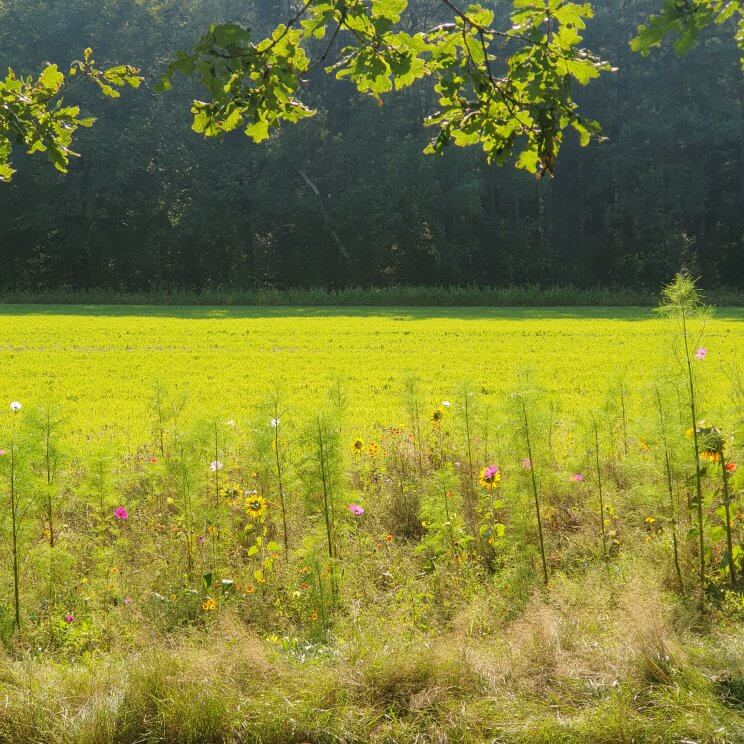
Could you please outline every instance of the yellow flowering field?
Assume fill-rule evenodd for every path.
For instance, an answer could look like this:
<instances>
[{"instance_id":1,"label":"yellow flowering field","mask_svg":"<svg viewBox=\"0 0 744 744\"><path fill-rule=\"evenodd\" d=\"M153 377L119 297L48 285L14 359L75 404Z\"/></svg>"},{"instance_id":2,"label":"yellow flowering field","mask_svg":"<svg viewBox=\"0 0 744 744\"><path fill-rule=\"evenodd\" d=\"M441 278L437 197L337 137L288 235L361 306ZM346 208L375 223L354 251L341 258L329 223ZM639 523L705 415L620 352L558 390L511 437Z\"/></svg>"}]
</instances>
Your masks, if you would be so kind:
<instances>
[{"instance_id":1,"label":"yellow flowering field","mask_svg":"<svg viewBox=\"0 0 744 744\"><path fill-rule=\"evenodd\" d=\"M184 394L188 411L235 416L276 388L299 419L327 400L328 390L339 381L347 397L349 423L362 430L393 422L402 415L401 391L404 378L412 374L420 377L422 394L433 404L455 395L463 383L473 384L487 401L497 403L527 374L569 409L601 404L611 383L624 375L630 389L639 389L675 363L670 350L668 325L645 308L478 309L420 308L218 308L2 306L3 371L0 377L0 400L22 400L25 404L44 405L49 399L63 405L69 431L89 434L104 429L141 441L146 435L151 417L149 407L155 384L159 381L172 393ZM744 310L720 309L705 329L705 343L711 354L704 371L708 388L725 389L727 365L744 358Z\"/></svg>"}]
</instances>

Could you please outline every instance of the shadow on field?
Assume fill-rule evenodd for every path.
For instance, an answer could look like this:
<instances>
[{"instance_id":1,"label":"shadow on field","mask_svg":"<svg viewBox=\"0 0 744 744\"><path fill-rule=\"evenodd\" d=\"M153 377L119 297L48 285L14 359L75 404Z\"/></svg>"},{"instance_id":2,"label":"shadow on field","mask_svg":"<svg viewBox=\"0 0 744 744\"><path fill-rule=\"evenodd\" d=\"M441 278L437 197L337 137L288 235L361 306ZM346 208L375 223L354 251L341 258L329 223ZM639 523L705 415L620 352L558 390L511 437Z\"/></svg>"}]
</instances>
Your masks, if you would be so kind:
<instances>
[{"instance_id":1,"label":"shadow on field","mask_svg":"<svg viewBox=\"0 0 744 744\"><path fill-rule=\"evenodd\" d=\"M609 307L586 308L582 307L518 308L438 307L342 307L338 306L314 307L141 306L117 305L113 306L91 305L0 305L0 316L47 315L90 317L154 317L192 319L244 319L350 317L382 317L404 320L439 318L525 320L529 319L592 318L604 318L624 320L647 320L652 314L647 308ZM738 319L744 319L744 309L734 315Z\"/></svg>"},{"instance_id":2,"label":"shadow on field","mask_svg":"<svg viewBox=\"0 0 744 744\"><path fill-rule=\"evenodd\" d=\"M174 318L179 319L254 319L348 317L355 318L378 317L406 321L442 318L482 320L486 319L515 320L601 319L627 321L643 321L651 319L655 315L651 309L642 307L497 307L381 307L375 306L353 307L330 306L322 307L171 306L99 305L0 305L0 316L41 316ZM721 308L716 311L716 317L721 320L744 321L744 308Z\"/></svg>"}]
</instances>

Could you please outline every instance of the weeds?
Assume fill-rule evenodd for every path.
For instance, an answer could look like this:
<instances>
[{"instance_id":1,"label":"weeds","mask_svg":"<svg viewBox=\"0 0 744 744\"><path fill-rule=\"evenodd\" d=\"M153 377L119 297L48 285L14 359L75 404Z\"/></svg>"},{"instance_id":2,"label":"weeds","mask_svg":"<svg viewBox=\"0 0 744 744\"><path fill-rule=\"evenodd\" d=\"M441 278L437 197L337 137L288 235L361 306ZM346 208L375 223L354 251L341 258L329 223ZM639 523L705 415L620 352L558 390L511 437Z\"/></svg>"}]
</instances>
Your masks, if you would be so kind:
<instances>
[{"instance_id":1,"label":"weeds","mask_svg":"<svg viewBox=\"0 0 744 744\"><path fill-rule=\"evenodd\" d=\"M523 466L529 473L535 510L535 514L538 531L538 543L541 561L544 584L547 586L549 582L549 576L545 548L543 530L543 523L541 513L541 507L535 470L535 464L530 431L530 426L525 397L521 394L518 398L522 416L524 439L527 454L527 458L523 462Z\"/></svg>"},{"instance_id":2,"label":"weeds","mask_svg":"<svg viewBox=\"0 0 744 744\"><path fill-rule=\"evenodd\" d=\"M156 388L145 441L117 442L109 429L87 448L71 446L56 409L10 410L1 426L5 571L0 574L0 618L5 646L0 677L0 737L3 741L86 742L224 741L269 742L460 741L467 744L502 742L739 741L744 735L744 722L737 697L744 655L740 639L744 608L740 592L744 536L739 460L744 450L738 407L719 409L720 427L698 420L699 409L711 407L687 324L691 293L678 289L667 295L666 311L683 324L678 337L685 384L680 420L657 384L649 393L611 386L607 415L586 421L580 407L559 407L557 399L524 392L488 403L465 384L449 402L409 379L396 417L352 432L338 380L325 400L331 410L293 405L274 394L254 409L244 427L238 403L198 419L179 414L165 385ZM679 494L688 485L698 496L692 503L693 537L686 540ZM705 615L686 593L694 583L706 592ZM681 457L691 418L695 460Z\"/></svg>"},{"instance_id":3,"label":"weeds","mask_svg":"<svg viewBox=\"0 0 744 744\"><path fill-rule=\"evenodd\" d=\"M658 308L660 312L676 321L682 344L682 363L686 372L689 396L688 402L691 422L691 434L693 439L696 495L695 507L697 512L699 552L699 579L701 603L704 603L706 587L705 558L705 544L702 483L695 380L692 363L692 342L690 326L691 319L705 315L709 312L702 300L694 280L688 274L678 274L672 283L666 286L662 293L662 301ZM708 352L701 347L696 353L699 358L703 359Z\"/></svg>"},{"instance_id":4,"label":"weeds","mask_svg":"<svg viewBox=\"0 0 744 744\"><path fill-rule=\"evenodd\" d=\"M118 292L107 289L76 290L69 288L39 291L6 289L0 292L0 300L6 304L156 305L169 306L288 306L311 307L325 306L488 307L522 307L637 306L654 307L657 298L655 292L619 287L604 287L582 288L571 285L487 287L475 286L454 287L450 286L432 287L400 285L387 287L351 288L332 290L321 288L262 288L248 289L216 288L199 292L175 288L168 290L144 292ZM711 300L721 306L743 306L744 298L740 290L723 288L710 293Z\"/></svg>"}]
</instances>

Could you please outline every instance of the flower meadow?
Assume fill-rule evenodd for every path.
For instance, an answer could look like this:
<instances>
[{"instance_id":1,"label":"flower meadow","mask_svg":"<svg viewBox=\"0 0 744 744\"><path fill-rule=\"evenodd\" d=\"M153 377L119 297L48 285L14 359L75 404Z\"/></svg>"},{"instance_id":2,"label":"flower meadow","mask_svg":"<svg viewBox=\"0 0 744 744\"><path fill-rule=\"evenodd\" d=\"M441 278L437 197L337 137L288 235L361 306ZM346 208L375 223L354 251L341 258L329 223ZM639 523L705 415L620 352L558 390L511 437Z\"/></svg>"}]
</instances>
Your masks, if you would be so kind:
<instances>
[{"instance_id":1,"label":"flower meadow","mask_svg":"<svg viewBox=\"0 0 744 744\"><path fill-rule=\"evenodd\" d=\"M567 406L536 371L516 373L513 387L495 400L474 380L432 393L418 375L403 376L389 387L399 414L391 423L361 426L343 379L332 384L321 405L301 407L277 385L250 402L228 401L222 410L195 417L177 388L160 382L148 392L147 436L125 446L105 436L82 441L69 433L67 405L9 398L0 426L3 560L0 581L1 676L0 739L8 741L492 742L744 741L744 372L707 343L710 316L688 276L666 287L661 307L669 362L631 385L625 372L610 378L597 405Z\"/></svg>"}]
</instances>

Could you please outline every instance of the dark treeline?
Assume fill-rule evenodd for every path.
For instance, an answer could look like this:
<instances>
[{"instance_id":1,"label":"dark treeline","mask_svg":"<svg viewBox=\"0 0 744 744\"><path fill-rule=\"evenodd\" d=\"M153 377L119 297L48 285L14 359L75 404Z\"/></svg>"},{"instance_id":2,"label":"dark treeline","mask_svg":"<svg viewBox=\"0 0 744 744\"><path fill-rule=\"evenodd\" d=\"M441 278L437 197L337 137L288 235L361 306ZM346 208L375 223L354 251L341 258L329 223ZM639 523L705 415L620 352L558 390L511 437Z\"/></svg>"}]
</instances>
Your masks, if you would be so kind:
<instances>
[{"instance_id":1,"label":"dark treeline","mask_svg":"<svg viewBox=\"0 0 744 744\"><path fill-rule=\"evenodd\" d=\"M443 160L421 155L429 134L420 123L436 104L427 84L386 98L382 107L356 93L351 85L315 73L310 97L320 114L259 146L239 134L221 141L205 141L190 132L189 103L199 93L187 83L160 97L150 89L174 50L188 46L214 20L239 20L262 32L288 14L291 3L269 0L0 0L0 64L31 74L46 60L65 64L91 45L100 61L128 62L142 67L149 83L118 102L103 101L80 88L76 93L100 121L77 141L83 156L66 177L55 173L43 159L25 159L13 184L0 187L0 285L10 288L108 288L127 291L161 288L355 286L402 284L558 284L655 287L682 265L701 275L705 286L744 287L744 82L733 41L708 34L685 59L664 50L645 60L627 48L638 23L660 4L655 0L595 0L597 15L586 35L586 44L619 66L620 72L592 84L581 95L583 109L601 122L610 141L583 150L570 134L554 180L537 182L519 170L486 166L480 153L452 149ZM415 0L410 4L419 21L442 18L439 0ZM510 3L493 2L506 18Z\"/></svg>"}]
</instances>

